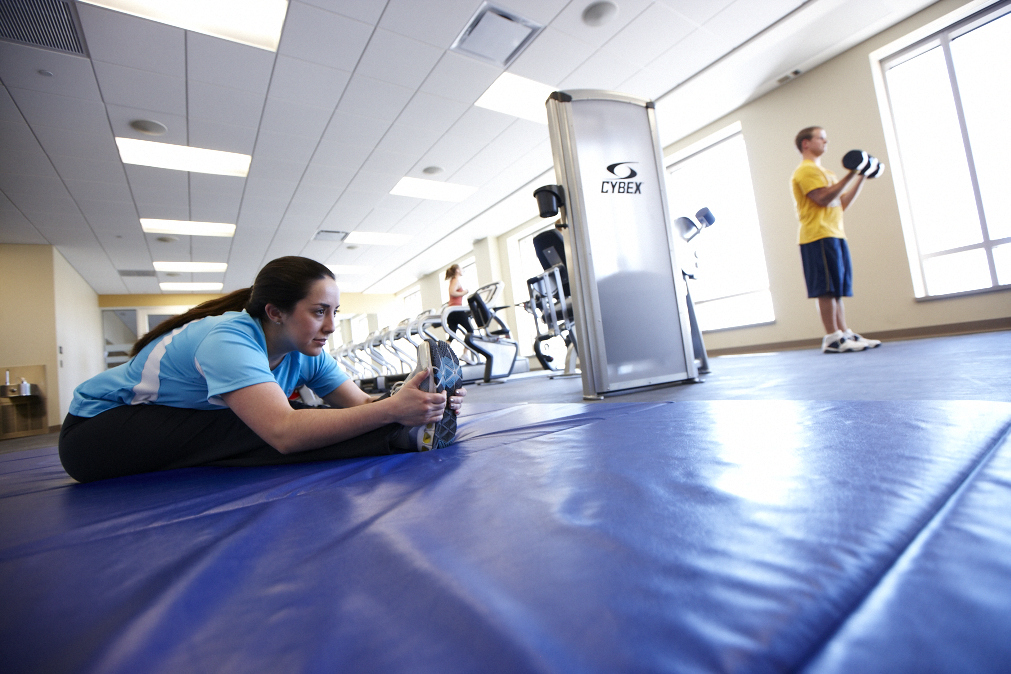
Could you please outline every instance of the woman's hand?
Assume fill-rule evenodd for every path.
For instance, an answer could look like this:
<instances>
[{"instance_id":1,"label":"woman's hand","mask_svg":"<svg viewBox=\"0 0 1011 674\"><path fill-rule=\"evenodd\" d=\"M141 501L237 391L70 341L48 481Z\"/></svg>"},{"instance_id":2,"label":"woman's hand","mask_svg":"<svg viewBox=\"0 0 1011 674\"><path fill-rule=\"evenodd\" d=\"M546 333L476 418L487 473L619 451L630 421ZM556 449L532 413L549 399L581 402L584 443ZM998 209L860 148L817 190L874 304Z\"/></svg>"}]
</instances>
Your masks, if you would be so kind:
<instances>
[{"instance_id":1,"label":"woman's hand","mask_svg":"<svg viewBox=\"0 0 1011 674\"><path fill-rule=\"evenodd\" d=\"M458 415L462 406L463 400L467 393L465 388L460 387L456 392L456 395L449 398L449 408L457 415Z\"/></svg>"},{"instance_id":2,"label":"woman's hand","mask_svg":"<svg viewBox=\"0 0 1011 674\"><path fill-rule=\"evenodd\" d=\"M430 393L420 390L419 386L432 373L426 370L418 373L412 378L404 382L403 386L392 396L386 400L380 402L390 406L396 422L409 427L418 426L441 420L446 408L446 393Z\"/></svg>"}]
</instances>

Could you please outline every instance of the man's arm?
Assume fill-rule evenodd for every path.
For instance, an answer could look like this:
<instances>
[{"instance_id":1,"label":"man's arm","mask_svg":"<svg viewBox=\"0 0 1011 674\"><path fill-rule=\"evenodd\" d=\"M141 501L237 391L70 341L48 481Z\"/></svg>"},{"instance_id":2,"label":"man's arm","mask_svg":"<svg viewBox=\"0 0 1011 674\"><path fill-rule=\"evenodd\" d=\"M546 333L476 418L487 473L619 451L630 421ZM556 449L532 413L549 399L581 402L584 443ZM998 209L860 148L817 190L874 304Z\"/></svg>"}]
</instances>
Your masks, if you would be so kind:
<instances>
[{"instance_id":1,"label":"man's arm","mask_svg":"<svg viewBox=\"0 0 1011 674\"><path fill-rule=\"evenodd\" d=\"M866 178L864 175L859 175L857 181L854 186L840 196L840 200L843 210L846 210L851 203L856 199L860 192Z\"/></svg>"},{"instance_id":2,"label":"man's arm","mask_svg":"<svg viewBox=\"0 0 1011 674\"><path fill-rule=\"evenodd\" d=\"M833 185L812 190L805 195L821 207L826 207L842 195L854 177L859 177L856 189L857 193L864 179L862 175L858 176L855 170L851 170L843 179ZM853 194L843 206L844 209L853 198L857 195Z\"/></svg>"}]
</instances>

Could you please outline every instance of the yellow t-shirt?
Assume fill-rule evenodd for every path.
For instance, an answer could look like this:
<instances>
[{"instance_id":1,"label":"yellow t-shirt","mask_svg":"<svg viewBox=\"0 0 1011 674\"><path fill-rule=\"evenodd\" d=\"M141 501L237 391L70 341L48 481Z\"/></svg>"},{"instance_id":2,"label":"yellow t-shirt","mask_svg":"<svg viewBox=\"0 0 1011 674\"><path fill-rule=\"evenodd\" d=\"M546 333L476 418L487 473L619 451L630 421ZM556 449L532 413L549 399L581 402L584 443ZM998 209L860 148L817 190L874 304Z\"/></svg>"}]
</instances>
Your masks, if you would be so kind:
<instances>
[{"instance_id":1,"label":"yellow t-shirt","mask_svg":"<svg viewBox=\"0 0 1011 674\"><path fill-rule=\"evenodd\" d=\"M800 223L799 234L799 243L803 244L828 237L845 238L843 226L843 209L838 198L825 208L805 196L813 190L830 186L837 182L836 176L830 171L805 158L792 175L791 183L797 216Z\"/></svg>"}]
</instances>

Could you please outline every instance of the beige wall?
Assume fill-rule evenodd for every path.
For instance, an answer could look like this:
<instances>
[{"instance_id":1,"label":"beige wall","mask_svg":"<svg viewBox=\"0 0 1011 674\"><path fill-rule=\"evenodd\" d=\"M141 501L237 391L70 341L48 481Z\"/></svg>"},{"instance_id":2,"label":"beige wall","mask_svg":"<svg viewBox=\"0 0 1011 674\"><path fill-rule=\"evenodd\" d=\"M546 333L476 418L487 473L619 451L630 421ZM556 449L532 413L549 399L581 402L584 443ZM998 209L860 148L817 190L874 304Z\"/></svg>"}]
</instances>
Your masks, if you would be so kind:
<instances>
[{"instance_id":1,"label":"beige wall","mask_svg":"<svg viewBox=\"0 0 1011 674\"><path fill-rule=\"evenodd\" d=\"M58 376L58 416L55 422L52 417L57 404L51 397L49 406L50 425L60 423L67 413L76 386L104 369L104 345L101 313L98 303L98 296L55 248L52 249L54 302Z\"/></svg>"},{"instance_id":2,"label":"beige wall","mask_svg":"<svg viewBox=\"0 0 1011 674\"><path fill-rule=\"evenodd\" d=\"M0 245L0 343L0 367L7 368L11 367L41 365L45 367L45 381L31 382L39 385L46 399L49 426L60 423L59 382L56 337L56 313L54 305L54 257L52 247L47 245L11 245Z\"/></svg>"},{"instance_id":3,"label":"beige wall","mask_svg":"<svg viewBox=\"0 0 1011 674\"><path fill-rule=\"evenodd\" d=\"M797 223L788 181L800 158L792 143L797 131L808 125L825 126L831 142L823 163L841 176L841 156L851 148L865 149L889 163L871 72L869 53L966 4L959 1L942 1L665 149L668 155L736 121L740 120L749 156L776 317L776 324L709 333L706 337L707 348L716 349L820 337L823 331L812 301L806 297L797 244ZM1011 315L1011 292L1005 291L946 299L915 301L891 172L881 178L867 182L858 200L846 212L845 225L854 264L854 297L846 300L848 321L855 330L870 333L1007 317ZM711 205L719 226L719 203Z\"/></svg>"}]
</instances>

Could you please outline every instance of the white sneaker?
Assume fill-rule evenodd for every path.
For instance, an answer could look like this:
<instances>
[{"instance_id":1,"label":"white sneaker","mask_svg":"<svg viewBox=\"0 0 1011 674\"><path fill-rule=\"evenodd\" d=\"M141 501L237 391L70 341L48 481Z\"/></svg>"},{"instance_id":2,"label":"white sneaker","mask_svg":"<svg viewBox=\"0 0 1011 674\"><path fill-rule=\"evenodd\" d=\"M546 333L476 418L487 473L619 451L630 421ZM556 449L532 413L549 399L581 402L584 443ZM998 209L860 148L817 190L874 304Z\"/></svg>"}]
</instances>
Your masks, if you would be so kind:
<instances>
[{"instance_id":1,"label":"white sneaker","mask_svg":"<svg viewBox=\"0 0 1011 674\"><path fill-rule=\"evenodd\" d=\"M850 329L847 329L844 333L844 338L848 341L852 341L863 344L865 349L875 348L881 345L881 341L879 340L866 338L854 332Z\"/></svg>"},{"instance_id":2,"label":"white sneaker","mask_svg":"<svg viewBox=\"0 0 1011 674\"><path fill-rule=\"evenodd\" d=\"M822 353L839 353L851 351L863 351L866 347L862 344L846 338L840 329L835 332L824 336L822 343Z\"/></svg>"}]
</instances>

